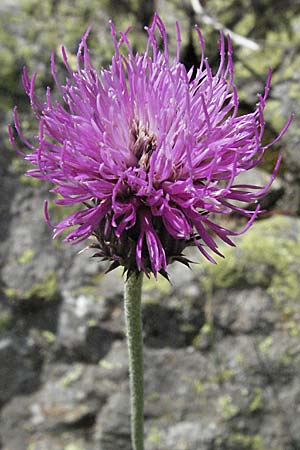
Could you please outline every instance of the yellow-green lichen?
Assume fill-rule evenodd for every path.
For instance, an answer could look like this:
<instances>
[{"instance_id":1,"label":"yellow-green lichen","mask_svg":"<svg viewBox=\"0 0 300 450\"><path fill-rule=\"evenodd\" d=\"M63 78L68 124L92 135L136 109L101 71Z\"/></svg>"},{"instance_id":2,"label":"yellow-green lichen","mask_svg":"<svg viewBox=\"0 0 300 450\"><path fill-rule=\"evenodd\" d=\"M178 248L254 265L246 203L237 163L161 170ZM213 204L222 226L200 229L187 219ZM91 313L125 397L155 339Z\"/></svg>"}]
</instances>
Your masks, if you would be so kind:
<instances>
[{"instance_id":1,"label":"yellow-green lichen","mask_svg":"<svg viewBox=\"0 0 300 450\"><path fill-rule=\"evenodd\" d=\"M255 18L253 13L252 12L248 12L248 14L244 14L243 16L236 26L234 31L244 36L248 36L247 35L255 25Z\"/></svg>"},{"instance_id":2,"label":"yellow-green lichen","mask_svg":"<svg viewBox=\"0 0 300 450\"><path fill-rule=\"evenodd\" d=\"M237 373L233 370L228 368L220 368L217 373L217 374L212 376L212 377L208 380L214 384L222 384L232 379L236 374Z\"/></svg>"},{"instance_id":3,"label":"yellow-green lichen","mask_svg":"<svg viewBox=\"0 0 300 450\"><path fill-rule=\"evenodd\" d=\"M32 260L35 255L35 254L34 250L30 249L26 249L17 259L17 261L20 265L24 265L28 263Z\"/></svg>"},{"instance_id":4,"label":"yellow-green lichen","mask_svg":"<svg viewBox=\"0 0 300 450\"><path fill-rule=\"evenodd\" d=\"M151 304L154 303L158 303L161 297L167 295L171 293L172 287L168 281L159 275L159 279L158 283L152 276L150 279L144 277L143 284L143 294L142 299L143 303Z\"/></svg>"},{"instance_id":5,"label":"yellow-green lichen","mask_svg":"<svg viewBox=\"0 0 300 450\"><path fill-rule=\"evenodd\" d=\"M106 370L111 371L118 369L120 369L122 366L122 364L115 361L113 362L106 359L101 359L98 364L100 365L98 366Z\"/></svg>"},{"instance_id":6,"label":"yellow-green lichen","mask_svg":"<svg viewBox=\"0 0 300 450\"><path fill-rule=\"evenodd\" d=\"M196 330L195 326L192 326L194 325L187 323L185 323L181 325L180 324L179 331L180 329L180 333L187 334L194 333Z\"/></svg>"},{"instance_id":7,"label":"yellow-green lichen","mask_svg":"<svg viewBox=\"0 0 300 450\"><path fill-rule=\"evenodd\" d=\"M75 443L71 443L67 444L64 448L64 450L84 450L84 447L81 447L83 446L79 444L79 445Z\"/></svg>"},{"instance_id":8,"label":"yellow-green lichen","mask_svg":"<svg viewBox=\"0 0 300 450\"><path fill-rule=\"evenodd\" d=\"M59 290L57 280L56 274L50 271L45 274L44 279L38 282L32 284L32 285L29 289L25 291L21 288L17 288L11 287L4 288L4 292L6 296L9 300L37 300L37 299L46 301L59 300L60 298Z\"/></svg>"},{"instance_id":9,"label":"yellow-green lichen","mask_svg":"<svg viewBox=\"0 0 300 450\"><path fill-rule=\"evenodd\" d=\"M59 294L56 274L52 272L48 272L45 276L44 280L40 282L33 284L31 288L24 293L23 293L22 297L24 300L33 299L41 299L47 301L56 300L59 298Z\"/></svg>"},{"instance_id":10,"label":"yellow-green lichen","mask_svg":"<svg viewBox=\"0 0 300 450\"><path fill-rule=\"evenodd\" d=\"M229 436L228 441L228 445L230 445L231 446L227 448L237 448L240 450L265 450L265 448L262 437L259 434L253 435L238 433L234 433Z\"/></svg>"},{"instance_id":11,"label":"yellow-green lichen","mask_svg":"<svg viewBox=\"0 0 300 450\"><path fill-rule=\"evenodd\" d=\"M151 392L147 397L146 395L145 402L155 402L159 400L160 396L159 392L155 391Z\"/></svg>"},{"instance_id":12,"label":"yellow-green lichen","mask_svg":"<svg viewBox=\"0 0 300 450\"><path fill-rule=\"evenodd\" d=\"M160 430L156 427L151 427L151 428L146 438L147 442L152 444L159 445L161 444L162 436L162 434Z\"/></svg>"},{"instance_id":13,"label":"yellow-green lichen","mask_svg":"<svg viewBox=\"0 0 300 450\"><path fill-rule=\"evenodd\" d=\"M268 337L264 338L259 342L258 347L259 352L264 354L268 354L273 344L273 338L270 336L266 336Z\"/></svg>"},{"instance_id":14,"label":"yellow-green lichen","mask_svg":"<svg viewBox=\"0 0 300 450\"><path fill-rule=\"evenodd\" d=\"M193 388L196 394L201 395L205 390L205 383L200 379L198 379L194 381Z\"/></svg>"},{"instance_id":15,"label":"yellow-green lichen","mask_svg":"<svg viewBox=\"0 0 300 450\"><path fill-rule=\"evenodd\" d=\"M192 342L193 346L198 349L201 348L201 347L203 343L207 343L207 341L212 341L213 337L214 330L213 329L213 325L210 323L206 322L201 328L199 333L195 336Z\"/></svg>"},{"instance_id":16,"label":"yellow-green lichen","mask_svg":"<svg viewBox=\"0 0 300 450\"><path fill-rule=\"evenodd\" d=\"M18 297L20 292L21 291L15 288L4 288L4 290L3 290L6 297L10 300Z\"/></svg>"},{"instance_id":17,"label":"yellow-green lichen","mask_svg":"<svg viewBox=\"0 0 300 450\"><path fill-rule=\"evenodd\" d=\"M12 315L10 311L8 310L4 310L0 312L0 333L4 332L8 329L10 328L12 320Z\"/></svg>"},{"instance_id":18,"label":"yellow-green lichen","mask_svg":"<svg viewBox=\"0 0 300 450\"><path fill-rule=\"evenodd\" d=\"M300 240L289 238L286 232L292 225L289 218L283 216L282 215L256 223L244 236L239 238L236 249L223 247L221 250L225 257L224 261L219 259L216 266L208 266L206 278L210 282L202 285L207 286L211 285L212 289L221 288L237 288L241 284L244 286L260 286L266 289L269 294L277 305L285 301L292 302L296 302L300 296L300 287L299 283L300 275L300 265L296 263L300 258ZM294 223L293 226L300 230L300 223Z\"/></svg>"},{"instance_id":19,"label":"yellow-green lichen","mask_svg":"<svg viewBox=\"0 0 300 450\"><path fill-rule=\"evenodd\" d=\"M245 355L242 353L238 353L234 356L234 360L238 365L245 366L246 360Z\"/></svg>"},{"instance_id":20,"label":"yellow-green lichen","mask_svg":"<svg viewBox=\"0 0 300 450\"><path fill-rule=\"evenodd\" d=\"M19 181L22 185L34 187L38 187L38 186L42 185L42 181L40 179L29 176L22 174L24 175L20 175L19 180Z\"/></svg>"},{"instance_id":21,"label":"yellow-green lichen","mask_svg":"<svg viewBox=\"0 0 300 450\"><path fill-rule=\"evenodd\" d=\"M278 132L282 129L287 119L283 116L281 108L281 100L277 99L268 99L264 113L266 119L270 124L273 128L275 130ZM299 98L300 96L298 92Z\"/></svg>"},{"instance_id":22,"label":"yellow-green lichen","mask_svg":"<svg viewBox=\"0 0 300 450\"><path fill-rule=\"evenodd\" d=\"M41 333L41 335L49 345L53 344L55 342L56 338L55 334L51 332L48 330L43 330Z\"/></svg>"},{"instance_id":23,"label":"yellow-green lichen","mask_svg":"<svg viewBox=\"0 0 300 450\"><path fill-rule=\"evenodd\" d=\"M261 410L263 406L263 392L261 388L259 387L255 387L253 395L252 400L249 406L249 412L253 414Z\"/></svg>"},{"instance_id":24,"label":"yellow-green lichen","mask_svg":"<svg viewBox=\"0 0 300 450\"><path fill-rule=\"evenodd\" d=\"M288 321L287 326L289 333L291 337L299 337L300 335L300 327L299 318L297 321L292 319Z\"/></svg>"},{"instance_id":25,"label":"yellow-green lichen","mask_svg":"<svg viewBox=\"0 0 300 450\"><path fill-rule=\"evenodd\" d=\"M82 376L84 370L82 365L78 363L79 364L75 364L60 380L60 385L64 387L67 387L78 381Z\"/></svg>"},{"instance_id":26,"label":"yellow-green lichen","mask_svg":"<svg viewBox=\"0 0 300 450\"><path fill-rule=\"evenodd\" d=\"M300 359L300 346L293 347L291 343L291 347L285 351L280 355L279 356L278 360L281 367L288 367L292 364L296 365L299 363Z\"/></svg>"},{"instance_id":27,"label":"yellow-green lichen","mask_svg":"<svg viewBox=\"0 0 300 450\"><path fill-rule=\"evenodd\" d=\"M239 410L238 406L234 404L232 397L228 394L223 395L225 396L221 396L218 400L218 404L220 412L222 416L225 420L229 420L231 419L238 414Z\"/></svg>"}]
</instances>

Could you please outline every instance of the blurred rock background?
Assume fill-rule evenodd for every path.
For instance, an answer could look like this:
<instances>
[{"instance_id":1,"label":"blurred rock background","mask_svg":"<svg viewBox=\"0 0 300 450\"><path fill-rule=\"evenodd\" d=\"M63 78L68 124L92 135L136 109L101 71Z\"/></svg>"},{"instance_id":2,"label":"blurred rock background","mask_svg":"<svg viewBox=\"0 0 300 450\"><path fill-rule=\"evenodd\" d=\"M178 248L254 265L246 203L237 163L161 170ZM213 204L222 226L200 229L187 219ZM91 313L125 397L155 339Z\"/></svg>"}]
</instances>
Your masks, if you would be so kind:
<instances>
[{"instance_id":1,"label":"blurred rock background","mask_svg":"<svg viewBox=\"0 0 300 450\"><path fill-rule=\"evenodd\" d=\"M171 49L175 50L174 23L179 20L182 32L182 61L188 66L197 64L200 50L192 25L197 22L205 35L207 55L212 65L218 65L217 43L219 24L236 33L233 37L236 82L242 111L253 110L259 92L263 92L268 66L273 66L273 81L266 112L266 142L274 138L292 112L296 117L286 136L269 154L263 168L255 173L258 180L266 180L280 150L284 157L279 177L263 203L267 211L246 235L238 238L236 249L223 249L226 258L213 267L197 254L191 256L200 263L191 270L175 265L171 267L171 282L146 280L144 288L143 311L145 339L146 450L300 450L300 444L300 172L299 128L300 84L300 4L298 0L205 0L183 0L0 0L0 232L0 450L130 450L128 372L122 306L122 281L120 271L104 276L105 266L59 240L51 241L51 231L43 220L43 200L49 197L46 186L24 176L25 164L10 148L5 127L12 121L12 107L18 105L24 133L30 137L37 129L21 84L22 65L39 72L37 84L41 96L47 85L53 86L49 65L50 50L55 50L60 78L64 77L59 49L61 43L65 44L72 63L81 34L90 23L95 24L88 40L96 67L109 63L113 50L107 21L112 17L118 30L134 24L131 36L137 50L144 48L145 36L143 26L149 23L155 9L162 16L168 29ZM66 214L62 207L50 207L53 223ZM240 225L241 218L230 218Z\"/></svg>"}]
</instances>

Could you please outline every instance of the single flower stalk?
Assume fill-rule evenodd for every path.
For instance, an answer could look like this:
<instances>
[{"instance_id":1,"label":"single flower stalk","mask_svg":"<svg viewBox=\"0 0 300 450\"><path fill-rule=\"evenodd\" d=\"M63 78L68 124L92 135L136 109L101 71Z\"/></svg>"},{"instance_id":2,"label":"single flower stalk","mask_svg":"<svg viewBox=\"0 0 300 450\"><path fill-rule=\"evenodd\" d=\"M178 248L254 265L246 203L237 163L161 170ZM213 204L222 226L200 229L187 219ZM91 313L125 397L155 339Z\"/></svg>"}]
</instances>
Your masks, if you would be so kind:
<instances>
[{"instance_id":1,"label":"single flower stalk","mask_svg":"<svg viewBox=\"0 0 300 450\"><path fill-rule=\"evenodd\" d=\"M264 122L263 112L271 81L271 70L268 75L264 94L259 96L257 108L251 113L238 115L238 96L233 80L233 66L230 40L220 36L220 65L214 74L204 56L204 40L197 25L196 30L202 51L199 66L188 71L180 61L180 28L176 24L177 52L174 58L169 54L167 34L162 19L155 13L151 26L147 28L148 40L144 54L133 53L128 36L129 28L117 37L114 24L110 23L115 52L110 66L97 71L90 60L87 44L88 31L82 38L77 55L77 70L73 71L68 62L66 52L62 47L63 60L68 74L65 83L61 86L57 78L54 55L50 58L52 74L63 100L53 102L48 87L45 101L40 101L35 94L35 74L30 78L24 68L23 83L40 126L38 135L32 144L23 136L15 109L14 115L16 132L30 152L23 155L35 168L28 170L27 175L51 182L55 186L52 190L58 197L53 201L60 205L78 205L79 210L64 219L54 227L54 238L66 229L72 228L65 240L72 243L79 243L93 235L96 239L92 246L96 251L96 255L111 262L110 270L122 265L130 280L132 275L140 283L141 273L167 276L167 265L176 260L188 265L189 261L182 253L187 246L196 246L208 261L214 262L213 254L221 255L216 242L220 239L230 245L234 245L231 237L244 232L250 227L260 211L258 199L264 195L274 179L280 163L279 157L267 186L241 185L236 183L237 175L258 165L263 161L265 151L283 135L289 125L291 118L272 144L262 145ZM235 210L247 218L247 225L239 233L221 226L216 221L217 216L227 215ZM133 444L134 450L142 450L142 432L139 428L139 436ZM9 128L10 139L16 149L13 131ZM258 204L254 211L245 206L250 203ZM136 301L127 293L127 303ZM137 313L137 321L133 327L137 328L141 317ZM50 224L46 205L45 212L46 220Z\"/></svg>"}]
</instances>

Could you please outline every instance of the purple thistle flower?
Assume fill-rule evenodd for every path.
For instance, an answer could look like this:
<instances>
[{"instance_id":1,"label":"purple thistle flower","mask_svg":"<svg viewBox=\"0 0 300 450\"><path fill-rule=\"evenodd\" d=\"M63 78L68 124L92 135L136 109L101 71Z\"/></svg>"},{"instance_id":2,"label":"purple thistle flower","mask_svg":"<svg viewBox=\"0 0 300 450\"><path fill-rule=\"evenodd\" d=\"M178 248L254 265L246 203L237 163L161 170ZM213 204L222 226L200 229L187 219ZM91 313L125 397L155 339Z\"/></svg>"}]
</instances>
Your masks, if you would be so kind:
<instances>
[{"instance_id":1,"label":"purple thistle flower","mask_svg":"<svg viewBox=\"0 0 300 450\"><path fill-rule=\"evenodd\" d=\"M93 235L97 237L97 255L112 262L111 269L122 264L127 272L138 271L160 273L166 276L167 264L175 260L188 264L182 252L187 245L195 245L208 260L214 262L210 252L220 255L215 236L230 245L234 245L230 237L242 233L250 227L259 212L259 203L254 211L237 206L236 202L255 203L267 190L275 177L280 161L279 157L269 183L264 187L234 184L237 174L261 164L265 150L272 144L262 146L261 142L264 130L263 112L271 80L271 70L267 80L264 95L260 96L257 108L253 113L238 116L238 96L233 81L233 69L231 43L227 38L227 53L223 34L220 39L220 65L215 75L204 57L204 41L198 27L196 27L202 51L199 67L188 72L179 60L180 46L180 31L177 23L177 54L174 59L169 56L166 30L160 17L155 14L151 27L147 28L148 40L145 54L134 54L127 36L129 29L121 33L118 41L113 23L110 24L115 50L111 65L98 73L90 61L87 43L88 32L82 37L77 56L77 71L73 72L69 65L64 47L61 52L68 74L65 85L60 86L57 78L53 54L51 60L52 75L63 97L63 103L52 101L49 87L46 93L46 100L43 104L36 97L34 89L36 73L30 80L24 68L23 83L41 127L35 143L31 145L22 134L15 109L15 127L21 139L32 152L23 156L35 167L28 171L27 175L52 182L56 187L51 190L60 196L54 202L61 205L81 204L83 208L67 217L55 227L54 238L67 228L72 227L65 240L77 243ZM238 233L217 225L212 217L237 211L248 218L247 225ZM291 118L274 142L279 139L289 126ZM159 49L158 31L161 37L164 50ZM9 129L11 141L14 146L13 130ZM128 57L119 50L126 46ZM46 220L50 223L46 206Z\"/></svg>"}]
</instances>

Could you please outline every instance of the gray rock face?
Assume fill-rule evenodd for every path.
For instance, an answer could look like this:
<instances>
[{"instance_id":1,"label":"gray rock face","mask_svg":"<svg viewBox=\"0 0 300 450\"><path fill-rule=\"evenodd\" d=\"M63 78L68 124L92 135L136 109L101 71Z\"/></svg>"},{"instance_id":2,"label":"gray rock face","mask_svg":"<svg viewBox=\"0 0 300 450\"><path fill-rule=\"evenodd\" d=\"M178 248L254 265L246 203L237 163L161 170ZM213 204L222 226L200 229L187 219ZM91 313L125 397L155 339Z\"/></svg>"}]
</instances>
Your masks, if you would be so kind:
<instances>
[{"instance_id":1,"label":"gray rock face","mask_svg":"<svg viewBox=\"0 0 300 450\"><path fill-rule=\"evenodd\" d=\"M193 271L175 266L170 268L173 285L163 281L144 281L145 371L145 449L150 450L223 450L290 449L299 448L300 351L298 318L300 314L298 278L300 273L300 220L294 218L277 217L256 223L248 234L240 238L236 249L224 249L226 259L215 267L204 264ZM49 449L130 450L128 367L121 301L118 296L114 300L109 292L105 295L99 280L99 290L104 296L100 301L87 294L78 296L62 291L62 302L58 315L58 326L51 331L28 325L27 347L17 350L17 341L12 330L7 330L0 347L1 368L2 404L0 430L3 450L17 450L27 448L38 450ZM164 329L159 326L163 317Z\"/></svg>"},{"instance_id":2,"label":"gray rock face","mask_svg":"<svg viewBox=\"0 0 300 450\"><path fill-rule=\"evenodd\" d=\"M113 323L106 324L112 314L113 304L110 305L105 299L97 301L84 295L79 295L77 298L67 294L61 307L58 324L56 345L58 353L64 358L97 363L109 351L112 344L116 339L123 339L123 332L119 329L114 329Z\"/></svg>"},{"instance_id":3,"label":"gray rock face","mask_svg":"<svg viewBox=\"0 0 300 450\"><path fill-rule=\"evenodd\" d=\"M111 397L99 416L95 436L95 440L99 442L101 448L109 450L131 450L130 431L130 411L128 406L130 401L128 393L118 392Z\"/></svg>"},{"instance_id":4,"label":"gray rock face","mask_svg":"<svg viewBox=\"0 0 300 450\"><path fill-rule=\"evenodd\" d=\"M22 393L29 393L35 390L40 382L39 377L43 358L35 344L30 338L23 340L13 336L0 339L0 359L1 363L0 370L0 405L2 405L15 395Z\"/></svg>"},{"instance_id":5,"label":"gray rock face","mask_svg":"<svg viewBox=\"0 0 300 450\"><path fill-rule=\"evenodd\" d=\"M213 299L213 304L214 320L217 325L224 333L237 334L256 334L261 332L266 333L272 329L276 320L276 314L272 308L272 300L265 290L259 287L251 289L243 289L230 291L220 290Z\"/></svg>"}]
</instances>

